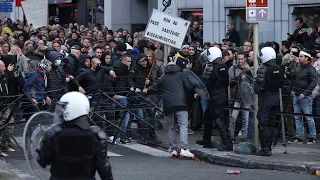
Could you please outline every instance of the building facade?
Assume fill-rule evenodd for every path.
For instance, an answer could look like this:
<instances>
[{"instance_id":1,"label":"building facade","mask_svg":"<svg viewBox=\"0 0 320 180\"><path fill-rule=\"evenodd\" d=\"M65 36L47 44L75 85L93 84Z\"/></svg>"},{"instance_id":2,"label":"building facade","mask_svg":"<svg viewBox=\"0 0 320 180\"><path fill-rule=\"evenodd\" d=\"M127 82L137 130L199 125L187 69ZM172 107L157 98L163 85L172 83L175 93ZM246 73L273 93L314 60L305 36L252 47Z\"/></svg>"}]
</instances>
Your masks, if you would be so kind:
<instances>
[{"instance_id":1,"label":"building facade","mask_svg":"<svg viewBox=\"0 0 320 180\"><path fill-rule=\"evenodd\" d=\"M245 6L245 0L177 0L178 16L193 22L198 21L203 24L204 30L204 40L209 42L212 41L220 42L225 37L226 29L226 24L231 21L235 23L235 28L239 33L243 42L247 38L249 25L246 21ZM296 17L303 17L305 22L312 27L320 27L320 0L269 0L269 22L259 24L259 42L274 40L280 42L287 38L287 33L292 34L295 29L295 25L294 21ZM153 8L158 8L158 0L104 0L106 8L104 18L104 24L113 29L116 30L121 27L129 30L134 30L143 29L147 23L150 14Z\"/></svg>"}]
</instances>

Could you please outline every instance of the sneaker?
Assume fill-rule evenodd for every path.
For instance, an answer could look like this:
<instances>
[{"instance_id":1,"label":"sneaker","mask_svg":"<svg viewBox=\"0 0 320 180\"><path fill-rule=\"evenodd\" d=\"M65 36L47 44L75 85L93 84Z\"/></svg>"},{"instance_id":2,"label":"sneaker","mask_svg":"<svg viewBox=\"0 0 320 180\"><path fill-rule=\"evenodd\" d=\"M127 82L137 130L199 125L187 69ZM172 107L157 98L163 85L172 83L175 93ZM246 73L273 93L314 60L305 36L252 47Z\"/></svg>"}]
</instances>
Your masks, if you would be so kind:
<instances>
[{"instance_id":1,"label":"sneaker","mask_svg":"<svg viewBox=\"0 0 320 180\"><path fill-rule=\"evenodd\" d=\"M175 150L171 152L171 154L172 158L176 158L179 157L178 152Z\"/></svg>"},{"instance_id":2,"label":"sneaker","mask_svg":"<svg viewBox=\"0 0 320 180\"><path fill-rule=\"evenodd\" d=\"M180 150L180 155L181 157L194 158L194 154L189 151L189 149L186 149L186 150L182 148Z\"/></svg>"},{"instance_id":3,"label":"sneaker","mask_svg":"<svg viewBox=\"0 0 320 180\"><path fill-rule=\"evenodd\" d=\"M3 152L14 152L16 151L12 148L9 147L5 149L2 149Z\"/></svg>"},{"instance_id":4,"label":"sneaker","mask_svg":"<svg viewBox=\"0 0 320 180\"><path fill-rule=\"evenodd\" d=\"M300 138L295 138L295 140L294 141L290 141L287 143L293 143L302 144L302 139Z\"/></svg>"},{"instance_id":5,"label":"sneaker","mask_svg":"<svg viewBox=\"0 0 320 180\"><path fill-rule=\"evenodd\" d=\"M107 141L111 143L113 143L114 139L114 136L110 136ZM114 144L117 144L117 141L115 141Z\"/></svg>"},{"instance_id":6,"label":"sneaker","mask_svg":"<svg viewBox=\"0 0 320 180\"><path fill-rule=\"evenodd\" d=\"M306 143L309 144L316 144L316 139L314 138L309 138L308 142Z\"/></svg>"},{"instance_id":7,"label":"sneaker","mask_svg":"<svg viewBox=\"0 0 320 180\"><path fill-rule=\"evenodd\" d=\"M128 139L120 139L120 143L123 144L127 144L132 142Z\"/></svg>"},{"instance_id":8,"label":"sneaker","mask_svg":"<svg viewBox=\"0 0 320 180\"><path fill-rule=\"evenodd\" d=\"M194 135L195 133L192 129L188 129L188 135Z\"/></svg>"},{"instance_id":9,"label":"sneaker","mask_svg":"<svg viewBox=\"0 0 320 180\"><path fill-rule=\"evenodd\" d=\"M8 157L8 154L1 152L0 153L0 157Z\"/></svg>"},{"instance_id":10,"label":"sneaker","mask_svg":"<svg viewBox=\"0 0 320 180\"><path fill-rule=\"evenodd\" d=\"M6 150L8 151L6 152L15 152L16 150L12 148L10 148Z\"/></svg>"}]
</instances>

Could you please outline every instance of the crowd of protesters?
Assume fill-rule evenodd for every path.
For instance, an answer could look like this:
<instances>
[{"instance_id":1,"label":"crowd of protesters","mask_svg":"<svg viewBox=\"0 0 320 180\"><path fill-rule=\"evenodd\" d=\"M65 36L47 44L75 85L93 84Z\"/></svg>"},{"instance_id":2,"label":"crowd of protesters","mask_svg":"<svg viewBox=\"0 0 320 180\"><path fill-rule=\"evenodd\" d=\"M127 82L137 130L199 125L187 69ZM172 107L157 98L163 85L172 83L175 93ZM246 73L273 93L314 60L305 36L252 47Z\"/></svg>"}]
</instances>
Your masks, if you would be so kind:
<instances>
[{"instance_id":1,"label":"crowd of protesters","mask_svg":"<svg viewBox=\"0 0 320 180\"><path fill-rule=\"evenodd\" d=\"M143 100L135 98L128 98L128 93L139 93L160 81L167 74L179 72L183 69L189 69L202 79L207 62L205 52L212 47L220 48L222 61L228 69L228 83L225 88L226 93L227 105L237 108L251 108L243 102L238 92L239 77L244 73L253 78L253 61L255 54L253 53L252 28L245 42L240 42L240 37L232 22L227 23L226 37L220 42L204 42L202 25L195 21L187 33L184 45L179 49L169 49L169 57L164 57L164 48L162 44L145 39L142 32L131 32L121 28L115 31L109 29L105 26L87 27L76 23L63 26L56 23L36 30L20 21L13 22L10 18L1 22L0 52L0 90L1 128L7 123L27 119L38 110L54 111L54 103L65 93L71 91L78 91L87 95L101 109L106 105L128 107L135 105L150 105L151 101L155 102L161 106L163 98L161 94L151 95L144 95ZM297 18L295 22L297 29L284 40L280 44L274 41L259 44L259 49L266 47L272 47L276 54L275 61L285 72L285 83L283 87L283 95L286 111L308 114L320 114L320 101L318 81L320 72L320 29L311 28L304 23L302 18ZM169 109L163 109L165 114L176 108L182 108L189 112L182 118L187 118L187 133L190 135L212 124L206 122L204 115L208 103L201 98L186 93L186 101L181 102L178 96L174 96L170 101ZM224 127L229 132L222 132L226 138L233 142L237 139L252 139L254 113L247 111L240 111L236 109L230 112L226 110L218 112L224 114ZM286 126L287 134L292 142L300 143L305 139L311 144L316 142L316 125L319 126L319 118L305 117L308 125L304 129L303 121L304 117L297 116L286 116ZM161 143L152 127L143 122L138 120L139 134L138 142L144 144L157 144ZM120 133L120 143L130 143L132 139L127 131L130 127L133 114L126 111L121 111L117 115L122 121L121 127L124 131ZM14 151L10 137L13 132L13 128L8 126L1 129L1 151L6 152ZM156 122L154 107L146 110L140 109L133 110L138 119L148 119L148 123L154 126ZM27 96L9 120L9 115L14 108L11 103L22 94ZM202 140L196 142L206 147L210 146L208 141ZM103 116L109 119L117 119L111 114L106 112ZM271 125L270 130L277 131L277 123ZM191 156L186 141L183 148ZM34 103L24 108L24 101ZM101 90L105 96L94 96ZM176 84L171 83L169 89L175 89ZM227 142L228 147L220 150L232 150ZM171 63L167 66L165 62L173 62L175 67ZM304 137L304 132L309 134ZM180 102L185 104L176 104Z\"/></svg>"}]
</instances>

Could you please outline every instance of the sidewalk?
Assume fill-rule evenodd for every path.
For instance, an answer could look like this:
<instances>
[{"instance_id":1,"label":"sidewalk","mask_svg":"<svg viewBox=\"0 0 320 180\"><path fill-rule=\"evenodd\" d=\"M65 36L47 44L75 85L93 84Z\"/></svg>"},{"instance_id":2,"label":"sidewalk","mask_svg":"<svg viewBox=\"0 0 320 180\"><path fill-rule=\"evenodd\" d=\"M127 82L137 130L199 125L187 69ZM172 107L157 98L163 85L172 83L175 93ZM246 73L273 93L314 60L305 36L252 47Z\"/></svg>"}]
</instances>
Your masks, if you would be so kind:
<instances>
[{"instance_id":1,"label":"sidewalk","mask_svg":"<svg viewBox=\"0 0 320 180\"><path fill-rule=\"evenodd\" d=\"M22 180L23 178L23 173L19 172L21 171L14 168L13 167L13 166L7 163L3 160L4 159L0 157L0 180Z\"/></svg>"},{"instance_id":2,"label":"sidewalk","mask_svg":"<svg viewBox=\"0 0 320 180\"><path fill-rule=\"evenodd\" d=\"M317 144L312 145L302 144L288 144L286 149L288 153L284 155L285 149L281 143L278 143L276 147L272 150L272 156L268 157L257 156L253 155L240 155L233 152L221 152L216 149L208 149L204 148L196 143L196 140L202 139L202 131L198 131L195 135L189 135L189 149L194 152L199 159L213 164L238 167L252 169L258 169L277 170L293 172L310 173L315 169L320 170L320 140L318 140ZM159 135L165 138L167 142L162 145L163 148L169 148L168 139L168 130L168 126L165 121L162 121L165 130L158 131ZM235 143L234 147L237 145Z\"/></svg>"}]
</instances>

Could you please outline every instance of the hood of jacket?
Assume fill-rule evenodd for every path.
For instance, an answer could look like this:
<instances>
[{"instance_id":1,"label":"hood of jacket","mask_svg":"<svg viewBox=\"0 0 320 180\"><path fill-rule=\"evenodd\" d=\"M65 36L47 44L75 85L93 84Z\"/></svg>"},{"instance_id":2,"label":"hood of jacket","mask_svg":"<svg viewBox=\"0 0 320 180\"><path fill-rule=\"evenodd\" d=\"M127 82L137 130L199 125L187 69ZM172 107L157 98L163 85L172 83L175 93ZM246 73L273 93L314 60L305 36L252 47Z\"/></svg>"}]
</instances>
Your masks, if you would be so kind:
<instances>
[{"instance_id":1,"label":"hood of jacket","mask_svg":"<svg viewBox=\"0 0 320 180\"><path fill-rule=\"evenodd\" d=\"M165 67L164 73L167 74L173 74L179 72L183 71L182 70L179 66L175 65L169 65Z\"/></svg>"}]
</instances>

